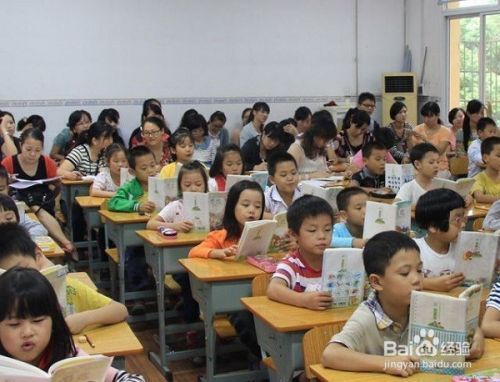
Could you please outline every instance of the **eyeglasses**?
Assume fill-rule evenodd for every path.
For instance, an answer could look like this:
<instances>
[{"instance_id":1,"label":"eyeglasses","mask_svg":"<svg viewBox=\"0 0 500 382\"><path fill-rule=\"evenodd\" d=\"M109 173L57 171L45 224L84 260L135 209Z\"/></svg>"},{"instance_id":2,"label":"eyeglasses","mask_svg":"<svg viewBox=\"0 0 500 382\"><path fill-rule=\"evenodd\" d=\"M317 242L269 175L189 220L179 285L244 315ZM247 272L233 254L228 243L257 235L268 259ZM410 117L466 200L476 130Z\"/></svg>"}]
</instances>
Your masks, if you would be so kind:
<instances>
[{"instance_id":1,"label":"eyeglasses","mask_svg":"<svg viewBox=\"0 0 500 382\"><path fill-rule=\"evenodd\" d=\"M366 108L369 109L375 109L376 107L376 105L371 103L367 104L369 103L362 103L361 105Z\"/></svg>"},{"instance_id":2,"label":"eyeglasses","mask_svg":"<svg viewBox=\"0 0 500 382\"><path fill-rule=\"evenodd\" d=\"M145 136L151 137L158 136L160 134L161 130L159 128L158 130L144 131L142 131L142 134Z\"/></svg>"}]
</instances>

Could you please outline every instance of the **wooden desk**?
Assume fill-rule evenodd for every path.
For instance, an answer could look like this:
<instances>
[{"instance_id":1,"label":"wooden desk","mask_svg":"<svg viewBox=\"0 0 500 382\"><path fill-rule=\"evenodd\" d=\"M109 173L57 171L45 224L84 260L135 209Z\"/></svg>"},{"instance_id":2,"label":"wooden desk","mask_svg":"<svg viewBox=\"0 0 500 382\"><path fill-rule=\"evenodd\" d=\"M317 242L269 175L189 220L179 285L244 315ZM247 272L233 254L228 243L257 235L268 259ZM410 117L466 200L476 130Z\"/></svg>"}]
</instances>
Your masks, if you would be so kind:
<instances>
[{"instance_id":1,"label":"wooden desk","mask_svg":"<svg viewBox=\"0 0 500 382\"><path fill-rule=\"evenodd\" d=\"M70 235L70 240L74 243L75 247L83 247L87 245L85 242L76 243L74 242L72 224L72 208L74 200L76 196L84 196L89 194L89 187L93 182L89 180L84 180L74 181L63 179L61 181L62 188L61 191L61 199L65 201L68 210L67 213L67 226L69 227Z\"/></svg>"},{"instance_id":2,"label":"wooden desk","mask_svg":"<svg viewBox=\"0 0 500 382\"><path fill-rule=\"evenodd\" d=\"M302 338L308 330L316 326L347 321L357 307L330 309L323 311L315 311L273 301L265 296L241 298L242 303L254 316L256 330L260 348L269 353L275 363L280 381L291 381L294 370L300 370L304 368L302 345Z\"/></svg>"},{"instance_id":3,"label":"wooden desk","mask_svg":"<svg viewBox=\"0 0 500 382\"><path fill-rule=\"evenodd\" d=\"M106 245L108 242L108 238L114 241L117 247L119 255L118 272L119 296L119 301L124 305L126 300L149 297L151 296L151 291L133 292L129 292L125 293L125 251L128 246L143 246L143 240L135 234L135 231L145 229L146 224L150 217L147 215L141 215L135 212L114 212L106 210L97 211L104 220L105 228Z\"/></svg>"},{"instance_id":4,"label":"wooden desk","mask_svg":"<svg viewBox=\"0 0 500 382\"><path fill-rule=\"evenodd\" d=\"M267 378L266 370L231 372L230 376L222 374L215 375L215 344L216 336L213 325L215 314L235 312L243 309L240 299L251 295L251 282L254 277L265 272L245 262L226 261L211 259L191 258L178 260L189 273L190 282L193 296L200 306L200 310L204 317L206 356L206 369L207 375L206 380L210 382L219 380L230 381L238 381L257 380Z\"/></svg>"},{"instance_id":5,"label":"wooden desk","mask_svg":"<svg viewBox=\"0 0 500 382\"><path fill-rule=\"evenodd\" d=\"M150 230L140 230L135 233L144 240L144 245L146 256L146 260L151 267L156 281L156 290L158 309L159 337L160 353L150 352L150 360L167 375L172 372L167 368L167 361L175 354L175 359L180 359L180 352L167 351L165 340L167 329L165 325L164 282L164 275L167 273L174 273L185 272L184 268L180 266L178 259L186 258L190 249L204 240L207 235L207 232L178 233L177 239L165 239L158 231ZM193 351L184 351L186 358L205 354L193 354ZM177 332L183 328L171 328Z\"/></svg>"},{"instance_id":6,"label":"wooden desk","mask_svg":"<svg viewBox=\"0 0 500 382\"><path fill-rule=\"evenodd\" d=\"M93 281L86 272L71 272L67 274L67 277L69 277L77 280L88 286L94 290L97 290L97 288Z\"/></svg>"},{"instance_id":7,"label":"wooden desk","mask_svg":"<svg viewBox=\"0 0 500 382\"><path fill-rule=\"evenodd\" d=\"M402 381L401 377L388 375L381 373L371 373L339 371L325 368L321 365L311 365L311 370L318 379L323 382L339 381L346 382L361 382L372 381L376 382L395 381ZM472 363L472 367L464 372L469 373L478 372L485 369L498 368L500 364L500 341L491 339L487 339L485 343L485 353L482 358ZM450 382L451 376L442 374L426 373L418 373L404 379L405 381L424 382L436 382L443 381Z\"/></svg>"},{"instance_id":8,"label":"wooden desk","mask_svg":"<svg viewBox=\"0 0 500 382\"><path fill-rule=\"evenodd\" d=\"M105 198L96 197L88 196L78 196L74 198L78 204L82 207L84 216L86 222L87 230L87 247L88 251L89 271L92 276L94 273L94 247L97 246L97 240L92 240L92 229L95 227L100 227L102 224L101 220L97 211L101 208L101 205L109 199Z\"/></svg>"}]
</instances>

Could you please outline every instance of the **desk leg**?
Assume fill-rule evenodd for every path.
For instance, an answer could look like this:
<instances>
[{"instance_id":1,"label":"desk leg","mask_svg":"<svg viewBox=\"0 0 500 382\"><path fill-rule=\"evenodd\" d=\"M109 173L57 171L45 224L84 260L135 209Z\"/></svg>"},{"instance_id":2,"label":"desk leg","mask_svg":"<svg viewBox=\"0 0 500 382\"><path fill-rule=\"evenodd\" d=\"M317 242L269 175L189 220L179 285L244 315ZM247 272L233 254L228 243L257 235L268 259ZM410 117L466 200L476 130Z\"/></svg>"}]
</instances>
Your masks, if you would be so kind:
<instances>
[{"instance_id":1,"label":"desk leg","mask_svg":"<svg viewBox=\"0 0 500 382\"><path fill-rule=\"evenodd\" d=\"M93 277L94 277L93 254L94 256L93 249L92 232L91 217L90 210L86 208L83 210L86 222L87 228L87 246L88 256L89 272L92 278Z\"/></svg>"}]
</instances>

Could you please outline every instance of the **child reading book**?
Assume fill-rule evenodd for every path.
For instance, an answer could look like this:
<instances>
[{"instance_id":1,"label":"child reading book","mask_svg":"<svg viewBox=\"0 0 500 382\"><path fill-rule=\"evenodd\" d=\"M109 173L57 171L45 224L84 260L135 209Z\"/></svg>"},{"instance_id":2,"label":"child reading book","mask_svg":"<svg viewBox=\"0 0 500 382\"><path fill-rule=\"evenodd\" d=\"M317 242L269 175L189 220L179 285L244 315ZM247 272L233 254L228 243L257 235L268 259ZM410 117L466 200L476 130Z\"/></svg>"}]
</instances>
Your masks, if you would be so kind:
<instances>
[{"instance_id":1,"label":"child reading book","mask_svg":"<svg viewBox=\"0 0 500 382\"><path fill-rule=\"evenodd\" d=\"M264 218L271 218L281 212L287 211L290 205L302 195L300 188L298 188L299 176L297 165L293 156L286 152L277 152L268 157L268 165L269 179L273 184L265 193L265 207Z\"/></svg>"},{"instance_id":2,"label":"child reading book","mask_svg":"<svg viewBox=\"0 0 500 382\"><path fill-rule=\"evenodd\" d=\"M362 170L356 173L352 177L352 185L362 187L368 190L385 188L385 158L387 151L386 147L380 143L373 142L367 144L362 148L363 162L364 166Z\"/></svg>"},{"instance_id":3,"label":"child reading book","mask_svg":"<svg viewBox=\"0 0 500 382\"><path fill-rule=\"evenodd\" d=\"M66 317L66 322L73 334L79 333L87 327L93 325L103 325L121 322L127 318L127 309L123 304L116 302L92 289L86 285L75 279L68 277L66 280L66 296L67 306L65 310L68 314ZM10 223L2 226L2 231L3 235L0 235L0 268L5 269L9 269L15 266L20 266L42 270L44 265L43 260L37 253L37 249L35 244L24 229L16 224Z\"/></svg>"},{"instance_id":4,"label":"child reading book","mask_svg":"<svg viewBox=\"0 0 500 382\"><path fill-rule=\"evenodd\" d=\"M476 180L471 190L471 192L477 203L492 203L500 199L500 137L496 136L486 138L481 144L481 152L483 161L485 164L485 169L473 178Z\"/></svg>"},{"instance_id":5,"label":"child reading book","mask_svg":"<svg viewBox=\"0 0 500 382\"><path fill-rule=\"evenodd\" d=\"M415 240L420 249L421 258L423 263L424 289L440 291L448 291L462 284L465 276L461 273L455 273L455 260L453 254L450 250L451 243L455 241L462 229L467 218L465 214L465 204L463 198L456 192L446 189L437 189L429 191L420 197L417 203L415 211L415 220L419 227L427 230L427 236Z\"/></svg>"},{"instance_id":6,"label":"child reading book","mask_svg":"<svg viewBox=\"0 0 500 382\"><path fill-rule=\"evenodd\" d=\"M433 187L433 180L437 175L439 171L439 152L435 146L429 143L421 143L414 146L410 151L410 161L416 169L415 179L402 185L396 196L396 200L410 201L413 207L415 206L419 198Z\"/></svg>"},{"instance_id":7,"label":"child reading book","mask_svg":"<svg viewBox=\"0 0 500 382\"><path fill-rule=\"evenodd\" d=\"M262 219L264 207L264 195L262 189L257 182L243 180L232 186L229 191L222 224L222 229L210 232L203 242L191 249L189 253L189 257L194 257L210 259L230 260L236 258L238 247L238 242L241 236L245 223ZM237 332L240 338L256 357L260 358L260 352L256 337L252 314L247 311L241 311L230 315L230 320Z\"/></svg>"},{"instance_id":8,"label":"child reading book","mask_svg":"<svg viewBox=\"0 0 500 382\"><path fill-rule=\"evenodd\" d=\"M121 145L114 143L106 149L105 154L104 153L107 167L102 169L100 173L95 178L91 188L90 189L90 195L97 197L110 198L114 196L120 185L120 172L122 168L128 168L128 163L126 155L126 151Z\"/></svg>"},{"instance_id":9,"label":"child reading book","mask_svg":"<svg viewBox=\"0 0 500 382\"><path fill-rule=\"evenodd\" d=\"M47 236L48 234L47 230L41 224L25 215L23 221L20 221L20 214L15 202L12 198L6 195L0 193L0 224L8 223L12 223L12 222L20 224L24 228L25 228L32 237L39 236Z\"/></svg>"},{"instance_id":10,"label":"child reading book","mask_svg":"<svg viewBox=\"0 0 500 382\"><path fill-rule=\"evenodd\" d=\"M482 159L481 148L481 144L486 138L497 135L497 128L496 124L494 120L488 117L482 117L477 123L477 132L478 138L473 141L469 146L467 151L468 161L468 177L471 178L475 176L482 171L486 167Z\"/></svg>"},{"instance_id":11,"label":"child reading book","mask_svg":"<svg viewBox=\"0 0 500 382\"><path fill-rule=\"evenodd\" d=\"M209 171L210 178L208 183L209 191L226 191L226 179L228 175L243 175L244 169L244 164L240 148L235 144L229 144L218 148L215 158Z\"/></svg>"},{"instance_id":12,"label":"child reading book","mask_svg":"<svg viewBox=\"0 0 500 382\"><path fill-rule=\"evenodd\" d=\"M86 355L83 351L76 348L69 329L62 314L56 295L51 285L45 277L35 270L26 268L14 267L0 276L0 329L0 355L10 357L28 363L46 371L55 363L66 358L76 357ZM143 376L130 374L123 370L118 370L111 367L106 372L105 382L137 382L144 381Z\"/></svg>"},{"instance_id":13,"label":"child reading book","mask_svg":"<svg viewBox=\"0 0 500 382\"><path fill-rule=\"evenodd\" d=\"M180 127L172 134L169 141L172 154L173 162L166 165L162 168L159 175L161 179L176 177L178 173L180 166L190 162L193 157L195 144L190 131L186 128Z\"/></svg>"},{"instance_id":14,"label":"child reading book","mask_svg":"<svg viewBox=\"0 0 500 382\"><path fill-rule=\"evenodd\" d=\"M358 187L351 187L341 190L337 196L337 204L339 211L339 215L343 222L336 223L333 228L333 236L331 246L335 248L363 248L367 242L363 237L363 229L365 217L366 205L368 198L367 192Z\"/></svg>"},{"instance_id":15,"label":"child reading book","mask_svg":"<svg viewBox=\"0 0 500 382\"><path fill-rule=\"evenodd\" d=\"M268 298L284 303L316 310L324 310L330 307L332 300L329 292L319 291L321 283L321 274L324 250L328 247L331 240L334 217L332 208L326 201L318 197L310 195L305 195L296 200L289 208L287 214L287 221L290 232L298 244L298 248L290 253L277 266L276 272L272 276L267 292Z\"/></svg>"},{"instance_id":16,"label":"child reading book","mask_svg":"<svg viewBox=\"0 0 500 382\"><path fill-rule=\"evenodd\" d=\"M482 322L482 328L483 332L486 337L495 338L500 338L500 281L497 281L493 286L486 304L486 310Z\"/></svg>"}]
</instances>

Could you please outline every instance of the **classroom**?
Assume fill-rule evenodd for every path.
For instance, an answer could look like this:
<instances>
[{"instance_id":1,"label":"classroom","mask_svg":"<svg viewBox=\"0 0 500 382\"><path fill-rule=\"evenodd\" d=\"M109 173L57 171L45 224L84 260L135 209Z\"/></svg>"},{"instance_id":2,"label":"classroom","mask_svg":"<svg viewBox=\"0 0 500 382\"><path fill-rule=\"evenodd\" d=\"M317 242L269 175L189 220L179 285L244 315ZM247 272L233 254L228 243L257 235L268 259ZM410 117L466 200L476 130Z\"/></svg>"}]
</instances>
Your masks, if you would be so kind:
<instances>
[{"instance_id":1,"label":"classroom","mask_svg":"<svg viewBox=\"0 0 500 382\"><path fill-rule=\"evenodd\" d=\"M0 382L59 374L66 381L101 380L106 382L283 381L388 381L403 377L417 381L500 380L500 72L500 0L274 0L270 1L124 0L21 0L2 3L3 18L0 109Z\"/></svg>"}]
</instances>

